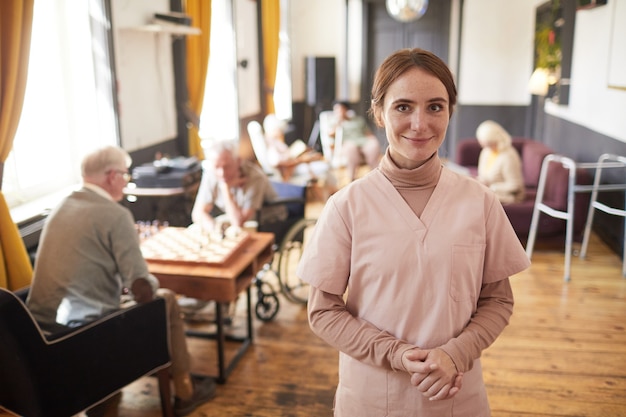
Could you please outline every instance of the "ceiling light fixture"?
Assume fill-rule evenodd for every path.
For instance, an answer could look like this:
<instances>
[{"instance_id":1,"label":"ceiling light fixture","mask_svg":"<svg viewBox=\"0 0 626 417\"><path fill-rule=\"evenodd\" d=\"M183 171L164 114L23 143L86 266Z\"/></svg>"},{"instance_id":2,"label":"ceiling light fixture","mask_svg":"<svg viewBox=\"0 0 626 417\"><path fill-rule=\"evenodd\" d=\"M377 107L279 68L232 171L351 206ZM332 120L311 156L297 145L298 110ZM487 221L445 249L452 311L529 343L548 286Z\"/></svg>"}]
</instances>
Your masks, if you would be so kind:
<instances>
[{"instance_id":1,"label":"ceiling light fixture","mask_svg":"<svg viewBox=\"0 0 626 417\"><path fill-rule=\"evenodd\" d=\"M386 7L389 14L392 18L401 22L411 22L420 19L427 11L429 0L386 0Z\"/></svg>"}]
</instances>

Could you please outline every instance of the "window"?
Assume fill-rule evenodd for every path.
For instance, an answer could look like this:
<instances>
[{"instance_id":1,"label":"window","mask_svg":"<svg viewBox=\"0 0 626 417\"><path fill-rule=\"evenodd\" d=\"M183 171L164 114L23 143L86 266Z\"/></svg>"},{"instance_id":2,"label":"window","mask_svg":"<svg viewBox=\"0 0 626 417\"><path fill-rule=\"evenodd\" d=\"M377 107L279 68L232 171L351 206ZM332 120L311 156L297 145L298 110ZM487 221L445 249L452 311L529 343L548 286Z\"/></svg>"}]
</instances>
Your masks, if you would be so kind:
<instances>
[{"instance_id":1,"label":"window","mask_svg":"<svg viewBox=\"0 0 626 417\"><path fill-rule=\"evenodd\" d=\"M292 120L292 95L291 64L291 53L289 27L288 25L290 12L288 0L280 0L280 7L281 12L280 20L279 43L277 71L274 89L274 100L275 112L278 118L284 120Z\"/></svg>"},{"instance_id":2,"label":"window","mask_svg":"<svg viewBox=\"0 0 626 417\"><path fill-rule=\"evenodd\" d=\"M200 120L200 127L199 136L204 140L212 141L233 140L239 140L238 102L237 95L236 62L237 62L232 12L232 1L212 1L210 53L204 99Z\"/></svg>"},{"instance_id":3,"label":"window","mask_svg":"<svg viewBox=\"0 0 626 417\"><path fill-rule=\"evenodd\" d=\"M5 164L2 189L11 211L48 195L66 191L80 181L80 160L85 152L94 147L118 143L117 130L110 104L108 109L98 109L98 103L105 101L111 104L112 100L101 100L102 91L96 87L93 61L89 3L59 0L35 1L28 77L22 113L11 152ZM93 8L91 19L102 19Z\"/></svg>"},{"instance_id":4,"label":"window","mask_svg":"<svg viewBox=\"0 0 626 417\"><path fill-rule=\"evenodd\" d=\"M238 28L239 32L233 27L233 0L212 1L211 43L205 94L201 117L199 136L206 141L223 140L239 140L239 126L240 108L237 96L246 107L245 111L251 110L257 114L260 110L260 106L250 105L250 99L259 100L259 96L246 91L247 84L240 90L237 77L237 43L243 39L235 39L238 33L247 29ZM280 0L281 16L277 72L274 90L275 113L281 120L292 120L292 112L291 55L289 33L289 0ZM242 57L253 55L244 49ZM257 45L247 44L248 48ZM257 34L253 34L255 42ZM249 116L244 111L243 116ZM244 41L247 40L243 34Z\"/></svg>"}]
</instances>

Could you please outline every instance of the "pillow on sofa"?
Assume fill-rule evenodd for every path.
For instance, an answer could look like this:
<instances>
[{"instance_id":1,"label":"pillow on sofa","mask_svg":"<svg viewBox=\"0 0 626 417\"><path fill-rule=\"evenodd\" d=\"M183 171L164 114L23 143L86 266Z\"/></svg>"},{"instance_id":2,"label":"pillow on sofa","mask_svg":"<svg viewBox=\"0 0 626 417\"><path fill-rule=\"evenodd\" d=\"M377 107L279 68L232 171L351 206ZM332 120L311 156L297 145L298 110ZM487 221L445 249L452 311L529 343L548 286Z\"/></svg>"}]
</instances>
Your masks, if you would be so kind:
<instances>
[{"instance_id":1,"label":"pillow on sofa","mask_svg":"<svg viewBox=\"0 0 626 417\"><path fill-rule=\"evenodd\" d=\"M524 140L521 156L524 181L527 188L537 188L541 171L542 162L547 155L554 153L554 151L543 143L531 140Z\"/></svg>"}]
</instances>

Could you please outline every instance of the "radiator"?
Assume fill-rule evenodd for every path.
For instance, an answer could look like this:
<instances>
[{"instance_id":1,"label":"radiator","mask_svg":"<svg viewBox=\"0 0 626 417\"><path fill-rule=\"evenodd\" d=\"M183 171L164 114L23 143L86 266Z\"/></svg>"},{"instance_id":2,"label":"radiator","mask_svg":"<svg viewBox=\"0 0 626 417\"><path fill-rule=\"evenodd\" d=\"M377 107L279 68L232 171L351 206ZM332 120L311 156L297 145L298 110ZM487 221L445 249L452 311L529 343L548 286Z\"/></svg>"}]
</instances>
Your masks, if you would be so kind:
<instances>
[{"instance_id":1,"label":"radiator","mask_svg":"<svg viewBox=\"0 0 626 417\"><path fill-rule=\"evenodd\" d=\"M28 252L30 253L35 251L38 245L42 229L48 216L48 212L43 212L19 223L18 226L19 232Z\"/></svg>"}]
</instances>

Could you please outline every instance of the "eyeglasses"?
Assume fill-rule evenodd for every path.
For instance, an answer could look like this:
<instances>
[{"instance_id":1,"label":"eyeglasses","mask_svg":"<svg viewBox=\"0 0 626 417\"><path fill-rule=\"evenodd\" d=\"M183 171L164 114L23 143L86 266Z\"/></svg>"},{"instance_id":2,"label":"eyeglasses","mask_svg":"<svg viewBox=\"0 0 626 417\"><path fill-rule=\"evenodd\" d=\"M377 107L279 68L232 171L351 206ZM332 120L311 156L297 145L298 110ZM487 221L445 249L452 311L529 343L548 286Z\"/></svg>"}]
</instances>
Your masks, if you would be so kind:
<instances>
[{"instance_id":1,"label":"eyeglasses","mask_svg":"<svg viewBox=\"0 0 626 417\"><path fill-rule=\"evenodd\" d=\"M128 182L131 180L131 176L129 172L121 170L113 169L108 171L107 170L107 175L110 172L114 172L121 175L123 179L127 182Z\"/></svg>"}]
</instances>

